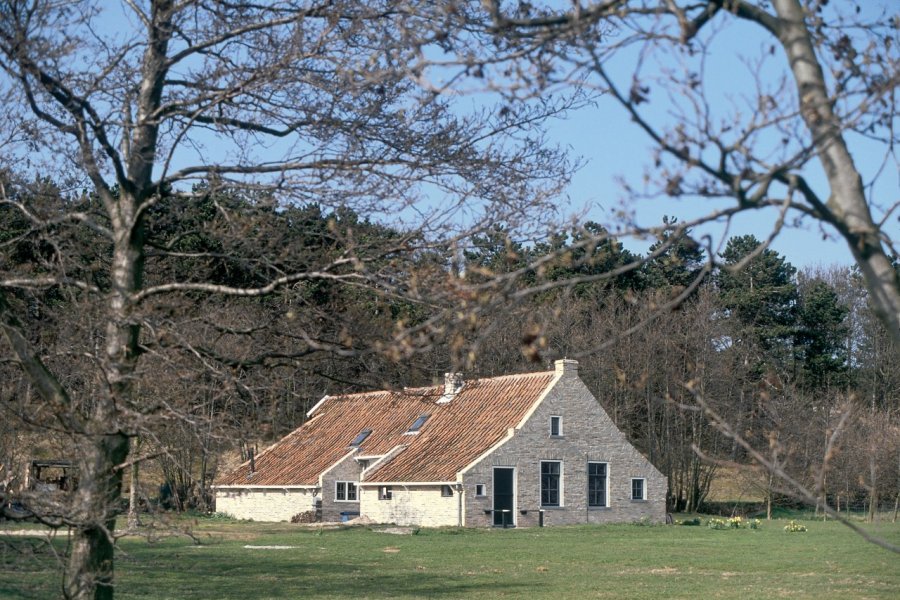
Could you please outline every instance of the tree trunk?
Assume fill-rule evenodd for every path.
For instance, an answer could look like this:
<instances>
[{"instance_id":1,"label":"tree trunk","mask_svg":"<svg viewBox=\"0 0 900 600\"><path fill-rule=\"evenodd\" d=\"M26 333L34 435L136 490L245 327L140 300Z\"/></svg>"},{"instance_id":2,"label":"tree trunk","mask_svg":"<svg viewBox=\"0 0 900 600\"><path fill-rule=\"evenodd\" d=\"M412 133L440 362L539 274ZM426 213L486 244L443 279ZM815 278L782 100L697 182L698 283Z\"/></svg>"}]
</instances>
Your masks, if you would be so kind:
<instances>
[{"instance_id":1,"label":"tree trunk","mask_svg":"<svg viewBox=\"0 0 900 600\"><path fill-rule=\"evenodd\" d=\"M139 471L139 463L135 461L131 464L130 471L129 506L128 511L128 529L133 530L140 526L140 522L138 512L138 493Z\"/></svg>"},{"instance_id":2,"label":"tree trunk","mask_svg":"<svg viewBox=\"0 0 900 600\"><path fill-rule=\"evenodd\" d=\"M73 507L77 523L71 533L70 552L64 575L63 591L66 598L76 600L109 600L113 598L115 508L121 492L122 477L121 470L116 468L128 457L129 438L122 434L98 436L92 446L84 450L79 467L81 476Z\"/></svg>"},{"instance_id":3,"label":"tree trunk","mask_svg":"<svg viewBox=\"0 0 900 600\"><path fill-rule=\"evenodd\" d=\"M877 488L875 456L874 452L870 452L869 455L870 478L869 499L869 507L867 521L871 523L875 522L875 520L878 508L878 499Z\"/></svg>"},{"instance_id":4,"label":"tree trunk","mask_svg":"<svg viewBox=\"0 0 900 600\"><path fill-rule=\"evenodd\" d=\"M142 284L144 262L143 245L143 229L137 209L139 202L136 197L123 193L117 200L107 196L105 200L115 235L111 271L113 285L108 299L106 335L103 359L104 385L98 392L94 409L88 422L88 436L82 451L80 468L81 478L75 501L76 526L72 533L71 549L64 575L64 590L66 597L78 600L112 600L114 593L113 577L115 516L120 502L123 478L121 465L127 460L130 443L124 409L134 402L134 376L139 354L140 321L135 314L131 296Z\"/></svg>"},{"instance_id":5,"label":"tree trunk","mask_svg":"<svg viewBox=\"0 0 900 600\"><path fill-rule=\"evenodd\" d=\"M881 319L894 342L900 345L900 277L884 250L878 228L874 222L866 199L861 177L843 137L840 119L835 115L823 72L806 23L804 10L799 0L775 0L773 4L780 19L772 32L778 37L786 53L797 85L801 114L812 135L831 190L823 218L834 225L841 233L851 250L865 280L873 310Z\"/></svg>"}]
</instances>

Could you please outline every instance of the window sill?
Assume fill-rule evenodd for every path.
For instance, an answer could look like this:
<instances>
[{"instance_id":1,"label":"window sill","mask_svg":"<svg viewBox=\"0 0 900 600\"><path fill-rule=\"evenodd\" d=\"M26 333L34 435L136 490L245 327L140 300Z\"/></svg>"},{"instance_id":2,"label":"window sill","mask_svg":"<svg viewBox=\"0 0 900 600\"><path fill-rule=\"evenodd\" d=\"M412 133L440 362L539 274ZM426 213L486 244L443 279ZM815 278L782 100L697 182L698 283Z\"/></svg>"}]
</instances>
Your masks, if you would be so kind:
<instances>
[{"instance_id":1,"label":"window sill","mask_svg":"<svg viewBox=\"0 0 900 600\"><path fill-rule=\"evenodd\" d=\"M334 500L334 503L347 504L358 504L360 500L336 500L338 499Z\"/></svg>"},{"instance_id":2,"label":"window sill","mask_svg":"<svg viewBox=\"0 0 900 600\"><path fill-rule=\"evenodd\" d=\"M599 512L608 511L612 510L610 506L591 506L587 508L590 511L597 511Z\"/></svg>"},{"instance_id":3,"label":"window sill","mask_svg":"<svg viewBox=\"0 0 900 600\"><path fill-rule=\"evenodd\" d=\"M565 435L556 435L550 434L548 437L551 439L564 439L565 437Z\"/></svg>"},{"instance_id":4,"label":"window sill","mask_svg":"<svg viewBox=\"0 0 900 600\"><path fill-rule=\"evenodd\" d=\"M645 499L631 499L630 501L634 503L645 503L648 501Z\"/></svg>"},{"instance_id":5,"label":"window sill","mask_svg":"<svg viewBox=\"0 0 900 600\"><path fill-rule=\"evenodd\" d=\"M540 510L544 510L555 511L564 510L567 508L564 506L545 506L541 505Z\"/></svg>"}]
</instances>

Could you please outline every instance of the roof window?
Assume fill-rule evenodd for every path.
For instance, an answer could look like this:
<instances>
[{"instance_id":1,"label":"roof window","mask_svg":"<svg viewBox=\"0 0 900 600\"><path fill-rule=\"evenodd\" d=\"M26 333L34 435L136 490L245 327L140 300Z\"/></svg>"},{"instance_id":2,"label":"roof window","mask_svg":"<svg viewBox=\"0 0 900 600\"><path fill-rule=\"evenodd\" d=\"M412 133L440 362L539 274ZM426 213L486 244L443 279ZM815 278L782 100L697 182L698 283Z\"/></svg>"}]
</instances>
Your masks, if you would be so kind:
<instances>
[{"instance_id":1,"label":"roof window","mask_svg":"<svg viewBox=\"0 0 900 600\"><path fill-rule=\"evenodd\" d=\"M372 432L372 429L364 429L354 438L350 445L355 447L359 447Z\"/></svg>"},{"instance_id":2,"label":"roof window","mask_svg":"<svg viewBox=\"0 0 900 600\"><path fill-rule=\"evenodd\" d=\"M418 417L412 424L409 428L406 433L417 433L427 420L431 416L428 414L423 414Z\"/></svg>"}]
</instances>

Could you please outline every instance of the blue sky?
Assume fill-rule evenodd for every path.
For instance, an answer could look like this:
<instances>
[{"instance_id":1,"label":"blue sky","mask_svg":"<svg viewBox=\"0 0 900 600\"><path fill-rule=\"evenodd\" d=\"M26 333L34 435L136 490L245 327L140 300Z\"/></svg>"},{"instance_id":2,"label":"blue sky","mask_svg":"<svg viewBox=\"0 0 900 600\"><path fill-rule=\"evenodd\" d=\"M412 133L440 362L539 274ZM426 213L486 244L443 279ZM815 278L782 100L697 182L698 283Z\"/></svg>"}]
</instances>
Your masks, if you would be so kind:
<instances>
[{"instance_id":1,"label":"blue sky","mask_svg":"<svg viewBox=\"0 0 900 600\"><path fill-rule=\"evenodd\" d=\"M570 149L573 155L582 157L586 164L575 176L564 198L559 201L560 216L578 214L607 225L614 225L616 211L625 206L633 210L639 224L649 226L661 223L663 215L675 216L681 220L696 218L714 208L726 207L727 201L657 199L638 202L625 194L618 180L625 179L639 189L644 170L652 159L652 146L648 137L629 119L624 110L609 97L599 96L596 105L571 112L566 118L549 123L549 140ZM749 56L760 55L772 43L756 27L730 19L719 19L715 26L722 28L709 47L706 82L710 95L725 104L752 95L753 91L747 84L754 75L735 58L741 54ZM833 264L850 265L852 258L844 243L829 229L823 229L819 223L807 219L784 230L771 246L797 267L827 266ZM729 231L720 224L710 224L695 232L713 237L714 244L729 236L751 233L762 239L768 235L776 218L774 210L744 215L733 222ZM867 183L884 159L884 149L851 136L851 149ZM873 189L873 199L884 207L898 201L900 186L897 164L895 160L889 164ZM663 122L672 105L666 98L651 94L651 101L645 106L654 120ZM813 162L804 172L819 194L827 198L827 187L817 162ZM785 64L779 50L767 63L765 77L775 80ZM611 68L627 83L631 73L626 52L620 65L612 64ZM632 251L644 252L653 240L627 239L624 244ZM900 240L900 224L895 214L887 229L893 239ZM106 12L106 17L121 23L124 19L118 9ZM892 13L891 3L873 2L866 7L882 6ZM218 145L211 140L205 152L215 153Z\"/></svg>"},{"instance_id":2,"label":"blue sky","mask_svg":"<svg viewBox=\"0 0 900 600\"><path fill-rule=\"evenodd\" d=\"M652 142L613 99L607 96L598 98L596 106L574 111L565 119L550 124L550 139L569 148L588 162L576 175L568 191L570 211L585 212L587 217L605 224L614 221L613 215L623 204L632 209L640 225L659 224L665 214L683 221L698 217L712 209L727 206L727 201L713 202L701 199L676 200L667 197L643 201L627 197L619 181L625 179L638 189L642 188L642 177L653 156ZM770 55L771 41L757 27L729 18L717 20L716 26L721 28L709 46L705 82L710 98L724 106L729 103L739 104L749 97L755 100L753 78L759 73L764 80L776 81L786 65L780 48ZM852 254L833 229L807 218L787 225L771 246L798 268L853 264ZM883 167L870 192L870 199L881 208L873 211L877 220L884 214L880 211L900 201L900 178L896 156L890 157L885 165L885 147L849 132L846 137L857 165L867 185ZM733 222L727 232L722 224L709 224L694 233L712 236L714 240L750 233L763 240L771 231L777 217L776 210L766 210L746 214ZM671 100L657 91L645 107L650 118L659 123L670 123ZM828 185L816 158L801 171L821 198L828 199ZM626 89L632 74L627 53L620 63L609 67ZM884 228L894 241L900 240L900 219L895 213ZM651 241L630 240L624 243L632 251L645 252ZM739 60L740 55L753 60L762 55L761 72L751 72L760 64L749 65ZM866 7L875 11L880 4L890 14L897 12L890 3L873 2ZM796 102L790 94L784 94L779 101Z\"/></svg>"}]
</instances>

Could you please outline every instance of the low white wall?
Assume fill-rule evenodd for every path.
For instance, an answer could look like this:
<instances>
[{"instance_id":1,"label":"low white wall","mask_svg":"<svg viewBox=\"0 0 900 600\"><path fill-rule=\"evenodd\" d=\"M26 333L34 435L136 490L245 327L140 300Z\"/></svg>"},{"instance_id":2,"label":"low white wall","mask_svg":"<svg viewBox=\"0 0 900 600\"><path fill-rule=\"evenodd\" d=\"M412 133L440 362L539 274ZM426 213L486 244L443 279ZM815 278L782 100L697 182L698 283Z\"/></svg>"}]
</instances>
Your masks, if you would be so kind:
<instances>
[{"instance_id":1,"label":"low white wall","mask_svg":"<svg viewBox=\"0 0 900 600\"><path fill-rule=\"evenodd\" d=\"M378 523L392 523L404 526L438 527L459 525L459 495L455 490L450 497L441 496L441 486L423 486L409 487L394 485L392 500L378 500L378 487L362 487L360 495L360 514Z\"/></svg>"},{"instance_id":2,"label":"low white wall","mask_svg":"<svg viewBox=\"0 0 900 600\"><path fill-rule=\"evenodd\" d=\"M216 512L226 513L235 518L259 521L288 521L297 514L314 509L314 497L311 489L216 489Z\"/></svg>"}]
</instances>

